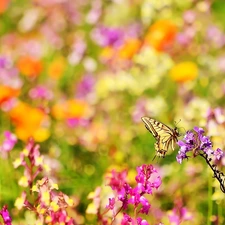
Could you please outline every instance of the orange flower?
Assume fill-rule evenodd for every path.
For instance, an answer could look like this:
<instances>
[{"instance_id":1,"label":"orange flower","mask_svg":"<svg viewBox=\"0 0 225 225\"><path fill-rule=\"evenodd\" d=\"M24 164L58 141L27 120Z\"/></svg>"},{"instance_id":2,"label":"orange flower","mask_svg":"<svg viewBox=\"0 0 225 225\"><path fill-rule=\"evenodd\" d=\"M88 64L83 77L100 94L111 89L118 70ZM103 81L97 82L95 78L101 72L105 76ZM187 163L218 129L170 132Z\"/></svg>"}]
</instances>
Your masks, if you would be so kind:
<instances>
[{"instance_id":1,"label":"orange flower","mask_svg":"<svg viewBox=\"0 0 225 225\"><path fill-rule=\"evenodd\" d=\"M57 104L52 107L52 113L55 118L60 120L70 118L82 118L86 116L88 111L88 107L87 103L81 100L72 99L74 100L69 100L63 103L61 103Z\"/></svg>"},{"instance_id":2,"label":"orange flower","mask_svg":"<svg viewBox=\"0 0 225 225\"><path fill-rule=\"evenodd\" d=\"M30 77L34 77L39 76L42 71L42 62L33 58L28 56L23 56L25 57L21 57L18 61L17 66L20 72L24 75Z\"/></svg>"},{"instance_id":3,"label":"orange flower","mask_svg":"<svg viewBox=\"0 0 225 225\"><path fill-rule=\"evenodd\" d=\"M145 39L144 43L153 47L157 50L162 51L166 49L174 43L172 42L174 42L177 30L176 26L170 21L164 20L160 20L155 23L150 27Z\"/></svg>"},{"instance_id":4,"label":"orange flower","mask_svg":"<svg viewBox=\"0 0 225 225\"><path fill-rule=\"evenodd\" d=\"M175 81L179 82L183 82L191 80L194 80L198 75L198 68L196 64L192 62L187 61L185 62L184 62L177 64L171 69L170 74L171 78Z\"/></svg>"},{"instance_id":5,"label":"orange flower","mask_svg":"<svg viewBox=\"0 0 225 225\"><path fill-rule=\"evenodd\" d=\"M137 53L141 46L141 41L137 39L130 39L126 41L124 45L120 48L119 53L119 57L123 59L131 59L135 53Z\"/></svg>"},{"instance_id":6,"label":"orange flower","mask_svg":"<svg viewBox=\"0 0 225 225\"><path fill-rule=\"evenodd\" d=\"M66 66L65 59L63 57L59 57L55 59L50 63L48 70L48 74L51 78L55 79L59 79L62 76Z\"/></svg>"},{"instance_id":7,"label":"orange flower","mask_svg":"<svg viewBox=\"0 0 225 225\"><path fill-rule=\"evenodd\" d=\"M0 14L4 13L8 7L8 6L10 2L10 0L1 0L0 3Z\"/></svg>"},{"instance_id":8,"label":"orange flower","mask_svg":"<svg viewBox=\"0 0 225 225\"><path fill-rule=\"evenodd\" d=\"M33 136L36 141L42 141L47 139L50 133L46 133L41 126L41 125L45 118L46 120L46 116L43 111L39 110L41 109L34 108L25 103L21 102L19 102L9 113L10 118L15 126L16 126L16 134L20 139L25 141L31 136ZM44 131L40 134L40 130ZM43 132L44 132L45 136L43 135Z\"/></svg>"},{"instance_id":9,"label":"orange flower","mask_svg":"<svg viewBox=\"0 0 225 225\"><path fill-rule=\"evenodd\" d=\"M4 102L9 100L10 98L17 97L19 95L20 91L19 89L15 89L7 86L0 86L0 104Z\"/></svg>"}]
</instances>

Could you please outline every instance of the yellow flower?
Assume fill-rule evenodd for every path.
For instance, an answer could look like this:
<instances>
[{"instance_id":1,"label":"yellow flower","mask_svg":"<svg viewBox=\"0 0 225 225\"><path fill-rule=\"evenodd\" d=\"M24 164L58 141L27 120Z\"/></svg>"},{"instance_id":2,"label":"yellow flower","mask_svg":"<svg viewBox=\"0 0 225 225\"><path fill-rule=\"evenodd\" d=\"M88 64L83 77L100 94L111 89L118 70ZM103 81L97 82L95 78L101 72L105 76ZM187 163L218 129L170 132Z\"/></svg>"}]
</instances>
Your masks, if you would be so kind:
<instances>
[{"instance_id":1,"label":"yellow flower","mask_svg":"<svg viewBox=\"0 0 225 225\"><path fill-rule=\"evenodd\" d=\"M107 60L111 59L115 54L115 50L111 47L108 46L108 47L103 48L103 49L100 54L100 58Z\"/></svg>"},{"instance_id":2,"label":"yellow flower","mask_svg":"<svg viewBox=\"0 0 225 225\"><path fill-rule=\"evenodd\" d=\"M48 206L50 203L50 193L47 191L43 191L45 192L42 192L41 200Z\"/></svg>"},{"instance_id":3,"label":"yellow flower","mask_svg":"<svg viewBox=\"0 0 225 225\"><path fill-rule=\"evenodd\" d=\"M71 118L84 118L87 114L89 112L89 108L88 104L84 101L75 99L70 99L65 102L56 104L52 108L52 113L55 118L59 120Z\"/></svg>"},{"instance_id":4,"label":"yellow flower","mask_svg":"<svg viewBox=\"0 0 225 225\"><path fill-rule=\"evenodd\" d=\"M31 190L33 191L31 192L39 192L37 185L33 185Z\"/></svg>"},{"instance_id":5,"label":"yellow flower","mask_svg":"<svg viewBox=\"0 0 225 225\"><path fill-rule=\"evenodd\" d=\"M52 201L50 204L51 209L55 212L57 212L59 209L59 207L56 202Z\"/></svg>"},{"instance_id":6,"label":"yellow flower","mask_svg":"<svg viewBox=\"0 0 225 225\"><path fill-rule=\"evenodd\" d=\"M18 184L23 187L27 187L28 185L28 178L24 176L23 176L19 179Z\"/></svg>"},{"instance_id":7,"label":"yellow flower","mask_svg":"<svg viewBox=\"0 0 225 225\"><path fill-rule=\"evenodd\" d=\"M21 209L22 209L24 203L24 199L21 197L20 197L16 199L15 204L14 204L16 208L20 210Z\"/></svg>"},{"instance_id":8,"label":"yellow flower","mask_svg":"<svg viewBox=\"0 0 225 225\"><path fill-rule=\"evenodd\" d=\"M192 62L186 61L187 62L182 62L178 64L175 65L170 71L170 75L173 80L177 82L184 82L188 81L193 80L198 76L198 68L196 64Z\"/></svg>"},{"instance_id":9,"label":"yellow flower","mask_svg":"<svg viewBox=\"0 0 225 225\"><path fill-rule=\"evenodd\" d=\"M141 41L137 39L128 39L128 41L127 39L125 43L119 50L119 57L123 59L131 59L134 55L135 54L137 53L141 46Z\"/></svg>"},{"instance_id":10,"label":"yellow flower","mask_svg":"<svg viewBox=\"0 0 225 225\"><path fill-rule=\"evenodd\" d=\"M21 195L21 197L18 197L15 202L14 204L16 208L20 210L21 209L23 209L21 208L25 205L24 204L26 198L26 194L24 191Z\"/></svg>"},{"instance_id":11,"label":"yellow flower","mask_svg":"<svg viewBox=\"0 0 225 225\"><path fill-rule=\"evenodd\" d=\"M48 70L48 74L51 78L55 79L59 79L63 74L64 70L65 72L66 63L64 58L63 57L59 57L55 59L50 63Z\"/></svg>"},{"instance_id":12,"label":"yellow flower","mask_svg":"<svg viewBox=\"0 0 225 225\"><path fill-rule=\"evenodd\" d=\"M22 163L22 159L21 158L17 158L13 163L14 168L15 168L19 167Z\"/></svg>"}]
</instances>

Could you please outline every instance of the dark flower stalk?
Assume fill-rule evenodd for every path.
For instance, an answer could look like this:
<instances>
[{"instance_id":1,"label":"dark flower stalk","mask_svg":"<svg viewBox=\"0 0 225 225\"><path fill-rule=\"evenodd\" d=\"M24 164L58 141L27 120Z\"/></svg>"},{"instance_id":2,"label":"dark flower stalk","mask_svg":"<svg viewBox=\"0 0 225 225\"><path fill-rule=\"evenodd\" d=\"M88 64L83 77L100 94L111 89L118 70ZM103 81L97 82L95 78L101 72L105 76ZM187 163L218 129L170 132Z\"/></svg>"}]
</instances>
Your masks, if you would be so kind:
<instances>
[{"instance_id":1,"label":"dark flower stalk","mask_svg":"<svg viewBox=\"0 0 225 225\"><path fill-rule=\"evenodd\" d=\"M177 155L177 161L181 164L184 159L188 159L190 157L186 154L189 152L193 152L193 156L195 157L199 155L204 158L206 162L213 172L214 176L213 177L217 179L220 184L220 188L223 193L225 193L225 177L224 173L218 170L217 166L213 163L216 159L220 160L223 155L223 151L222 150L218 148L215 150L212 149L212 143L209 138L210 137L204 136L204 131L202 128L196 127L191 131L187 131L183 139L183 141L178 141L178 143L177 143L180 147L180 149Z\"/></svg>"}]
</instances>

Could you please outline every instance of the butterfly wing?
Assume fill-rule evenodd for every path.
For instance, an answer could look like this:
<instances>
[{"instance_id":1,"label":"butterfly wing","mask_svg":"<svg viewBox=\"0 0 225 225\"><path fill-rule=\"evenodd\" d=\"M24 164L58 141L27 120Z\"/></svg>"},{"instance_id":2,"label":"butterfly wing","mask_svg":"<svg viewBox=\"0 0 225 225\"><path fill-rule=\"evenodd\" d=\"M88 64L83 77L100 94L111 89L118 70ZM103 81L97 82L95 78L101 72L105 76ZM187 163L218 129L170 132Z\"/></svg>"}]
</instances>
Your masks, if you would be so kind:
<instances>
[{"instance_id":1,"label":"butterfly wing","mask_svg":"<svg viewBox=\"0 0 225 225\"><path fill-rule=\"evenodd\" d=\"M170 147L174 150L175 148L175 144L178 140L179 132L178 134L177 128L173 129L172 129L166 125L151 118L147 117L142 117L142 121L144 122L146 127L156 140L155 147L156 151L158 156L160 156L164 157L166 153Z\"/></svg>"}]
</instances>

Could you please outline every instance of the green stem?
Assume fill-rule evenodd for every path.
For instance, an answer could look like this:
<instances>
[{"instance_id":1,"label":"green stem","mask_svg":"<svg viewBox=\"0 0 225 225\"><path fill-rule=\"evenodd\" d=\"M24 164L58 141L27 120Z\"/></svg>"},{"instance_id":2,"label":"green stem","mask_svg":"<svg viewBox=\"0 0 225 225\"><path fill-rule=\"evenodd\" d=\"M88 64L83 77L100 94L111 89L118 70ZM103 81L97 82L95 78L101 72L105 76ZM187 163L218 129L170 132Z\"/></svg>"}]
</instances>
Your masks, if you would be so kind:
<instances>
[{"instance_id":1,"label":"green stem","mask_svg":"<svg viewBox=\"0 0 225 225\"><path fill-rule=\"evenodd\" d=\"M222 225L224 220L223 216L222 212L223 214L223 208L221 206L222 202L219 203L221 204L217 204L218 208L218 225Z\"/></svg>"},{"instance_id":2,"label":"green stem","mask_svg":"<svg viewBox=\"0 0 225 225\"><path fill-rule=\"evenodd\" d=\"M211 225L211 220L213 211L213 207L212 194L212 177L210 176L208 176L208 214L207 225ZM208 170L209 172L209 167Z\"/></svg>"}]
</instances>

